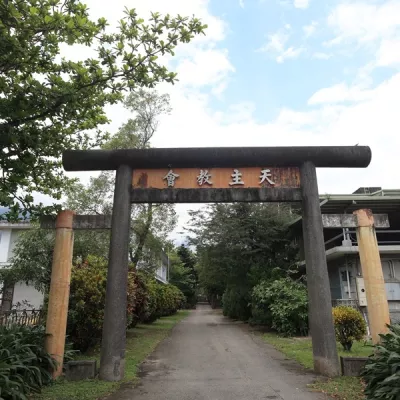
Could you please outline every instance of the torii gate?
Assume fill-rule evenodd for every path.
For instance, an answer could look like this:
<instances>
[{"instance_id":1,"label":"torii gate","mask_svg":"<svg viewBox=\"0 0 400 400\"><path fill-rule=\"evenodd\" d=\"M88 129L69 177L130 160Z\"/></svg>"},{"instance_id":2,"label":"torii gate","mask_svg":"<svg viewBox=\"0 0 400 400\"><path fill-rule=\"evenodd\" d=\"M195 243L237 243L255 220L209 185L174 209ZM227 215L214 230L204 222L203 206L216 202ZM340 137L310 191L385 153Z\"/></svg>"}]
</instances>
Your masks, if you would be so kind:
<instances>
[{"instance_id":1,"label":"torii gate","mask_svg":"<svg viewBox=\"0 0 400 400\"><path fill-rule=\"evenodd\" d=\"M328 146L324 147L175 148L130 149L126 150L98 150L66 151L63 155L63 165L66 171L85 171L116 170L116 178L111 226L110 250L101 353L100 378L109 381L120 381L124 375L126 332L126 294L128 263L128 251L131 203L184 203L241 202L302 202L303 231L309 302L309 322L312 339L315 372L334 377L340 373L333 322L330 290L323 234L323 226L319 201L316 167L329 168L366 168L371 160L371 148L362 146ZM66 211L57 218L59 246L56 241L54 265L70 268L72 253L71 248L66 250L72 239L73 215L72 211ZM51 309L49 304L48 322L59 310ZM210 175L209 182L199 181L200 174ZM68 309L68 292L65 305ZM63 252L68 259L60 257Z\"/></svg>"}]
</instances>

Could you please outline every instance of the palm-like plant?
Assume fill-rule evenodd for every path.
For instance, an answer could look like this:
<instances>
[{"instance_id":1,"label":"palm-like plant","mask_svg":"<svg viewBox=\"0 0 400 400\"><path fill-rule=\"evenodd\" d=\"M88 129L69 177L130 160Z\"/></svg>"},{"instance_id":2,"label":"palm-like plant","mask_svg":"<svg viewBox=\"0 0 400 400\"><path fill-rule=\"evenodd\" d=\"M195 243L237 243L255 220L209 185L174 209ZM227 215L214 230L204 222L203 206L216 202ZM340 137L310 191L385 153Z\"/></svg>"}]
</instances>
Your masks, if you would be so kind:
<instances>
[{"instance_id":1,"label":"palm-like plant","mask_svg":"<svg viewBox=\"0 0 400 400\"><path fill-rule=\"evenodd\" d=\"M381 334L381 343L376 346L375 354L371 356L364 369L362 374L363 378L366 383L365 393L368 400L377 400L381 399L390 400L396 400L400 399L400 325L389 326L390 332L386 334Z\"/></svg>"},{"instance_id":2,"label":"palm-like plant","mask_svg":"<svg viewBox=\"0 0 400 400\"><path fill-rule=\"evenodd\" d=\"M11 327L0 327L0 400L9 400L7 399L23 400L27 399L27 394L35 392L40 392L41 387L51 382L52 376L52 372L57 367L56 361L44 350L45 330L42 326L31 327L25 326L13 326Z\"/></svg>"}]
</instances>

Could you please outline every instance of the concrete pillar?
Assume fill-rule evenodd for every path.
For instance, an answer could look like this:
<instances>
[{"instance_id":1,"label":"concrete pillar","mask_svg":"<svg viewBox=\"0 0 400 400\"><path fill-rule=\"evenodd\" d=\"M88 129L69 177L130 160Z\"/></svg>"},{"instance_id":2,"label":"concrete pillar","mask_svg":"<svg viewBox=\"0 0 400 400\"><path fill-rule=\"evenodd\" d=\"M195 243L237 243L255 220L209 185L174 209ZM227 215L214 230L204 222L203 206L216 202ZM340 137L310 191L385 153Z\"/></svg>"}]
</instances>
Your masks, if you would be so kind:
<instances>
[{"instance_id":1,"label":"concrete pillar","mask_svg":"<svg viewBox=\"0 0 400 400\"><path fill-rule=\"evenodd\" d=\"M50 335L47 337L45 346L48 353L52 355L58 363L58 368L53 374L54 379L60 376L62 372L66 333L71 273L73 250L73 218L75 213L70 210L60 211L57 217L56 222L55 244L54 251L51 278L48 308L46 326L46 333Z\"/></svg>"},{"instance_id":2,"label":"concrete pillar","mask_svg":"<svg viewBox=\"0 0 400 400\"><path fill-rule=\"evenodd\" d=\"M315 372L331 377L339 375L340 371L332 313L332 306L329 279L326 260L322 219L319 200L316 170L315 165L311 162L305 162L300 169L300 174L302 198L303 230L304 247L306 264L307 283L309 304L309 326L311 331L314 363Z\"/></svg>"},{"instance_id":3,"label":"concrete pillar","mask_svg":"<svg viewBox=\"0 0 400 400\"><path fill-rule=\"evenodd\" d=\"M374 343L378 343L380 340L379 334L386 333L388 330L386 325L390 323L390 317L386 291L381 262L374 224L374 218L371 210L361 209L353 212L357 217L357 236L359 253L367 300L368 317L372 339Z\"/></svg>"},{"instance_id":4,"label":"concrete pillar","mask_svg":"<svg viewBox=\"0 0 400 400\"><path fill-rule=\"evenodd\" d=\"M132 168L122 164L117 170L114 197L111 232L109 259L106 294L101 353L100 374L99 372L100 379L107 381L119 381L123 379L125 367L126 325L128 261L131 205L132 177Z\"/></svg>"}]
</instances>

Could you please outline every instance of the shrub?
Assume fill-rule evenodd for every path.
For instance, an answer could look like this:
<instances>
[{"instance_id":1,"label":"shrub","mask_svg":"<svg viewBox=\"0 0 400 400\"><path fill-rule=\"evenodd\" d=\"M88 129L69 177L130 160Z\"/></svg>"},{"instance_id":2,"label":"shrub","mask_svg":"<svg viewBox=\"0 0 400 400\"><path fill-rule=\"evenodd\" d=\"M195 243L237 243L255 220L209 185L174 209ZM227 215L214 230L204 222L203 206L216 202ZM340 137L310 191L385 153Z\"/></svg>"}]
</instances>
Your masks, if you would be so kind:
<instances>
[{"instance_id":1,"label":"shrub","mask_svg":"<svg viewBox=\"0 0 400 400\"><path fill-rule=\"evenodd\" d=\"M167 316L176 313L176 311L184 306L185 302L185 297L181 291L176 286L169 284L160 284L152 278L147 280L148 300L148 305L143 322L150 323L163 316Z\"/></svg>"},{"instance_id":2,"label":"shrub","mask_svg":"<svg viewBox=\"0 0 400 400\"><path fill-rule=\"evenodd\" d=\"M51 374L57 366L55 360L44 350L45 332L44 327L40 326L35 327L21 326L3 327L0 327L0 398L5 400L18 399L27 399L27 395L34 392L39 393L42 386L49 384L53 378Z\"/></svg>"},{"instance_id":3,"label":"shrub","mask_svg":"<svg viewBox=\"0 0 400 400\"><path fill-rule=\"evenodd\" d=\"M93 256L89 256L85 262L72 267L69 311L68 316L67 333L74 345L74 348L83 351L97 344L101 339L104 314L107 274L107 264L104 259ZM133 327L139 322L152 322L162 316L171 315L181 308L185 298L180 290L174 286L158 284L156 280L148 274L131 269L128 273L127 302L127 327Z\"/></svg>"},{"instance_id":4,"label":"shrub","mask_svg":"<svg viewBox=\"0 0 400 400\"><path fill-rule=\"evenodd\" d=\"M365 394L368 400L377 400L381 399L390 400L398 400L400 397L400 325L394 326L389 326L390 332L386 334L381 334L381 343L377 345L375 354L370 357L361 375L366 383Z\"/></svg>"},{"instance_id":5,"label":"shrub","mask_svg":"<svg viewBox=\"0 0 400 400\"><path fill-rule=\"evenodd\" d=\"M147 284L147 280L146 275L139 271L136 271L133 276L134 281L135 297L135 301L132 308L131 322L129 326L131 328L135 327L139 322L146 320L149 309L149 292Z\"/></svg>"},{"instance_id":6,"label":"shrub","mask_svg":"<svg viewBox=\"0 0 400 400\"><path fill-rule=\"evenodd\" d=\"M354 340L358 341L362 339L367 333L366 324L361 313L353 308L345 306L339 306L332 309L335 328L336 337L343 347L345 351L350 351Z\"/></svg>"},{"instance_id":7,"label":"shrub","mask_svg":"<svg viewBox=\"0 0 400 400\"><path fill-rule=\"evenodd\" d=\"M287 336L293 336L297 334L306 335L308 328L308 307L307 290L304 284L292 280L288 278L283 278L272 282L263 281L258 285L254 287L252 294L252 317L251 322L256 324L267 325L282 335Z\"/></svg>"},{"instance_id":8,"label":"shrub","mask_svg":"<svg viewBox=\"0 0 400 400\"><path fill-rule=\"evenodd\" d=\"M106 288L107 276L107 263L104 259L92 256L88 256L87 260L81 264L73 266L71 279L69 309L68 316L67 333L73 344L75 349L84 351L98 343L101 338L103 324ZM133 320L132 314L136 303L136 297L135 272L129 272L128 277L127 304L127 327L131 324Z\"/></svg>"},{"instance_id":9,"label":"shrub","mask_svg":"<svg viewBox=\"0 0 400 400\"><path fill-rule=\"evenodd\" d=\"M170 284L156 284L157 300L157 304L155 313L157 318L171 315L177 312L178 309L182 308L185 303L185 298L181 291L175 286Z\"/></svg>"},{"instance_id":10,"label":"shrub","mask_svg":"<svg viewBox=\"0 0 400 400\"><path fill-rule=\"evenodd\" d=\"M225 291L222 297L223 311L224 315L234 319L238 319L243 321L247 321L251 317L250 298L249 290L247 287L233 286L229 286Z\"/></svg>"},{"instance_id":11,"label":"shrub","mask_svg":"<svg viewBox=\"0 0 400 400\"><path fill-rule=\"evenodd\" d=\"M69 307L67 329L67 333L73 343L75 348L84 351L97 343L101 337L104 314L104 310L107 275L107 266L104 260L89 256L87 260L79 265L73 266L71 279Z\"/></svg>"}]
</instances>

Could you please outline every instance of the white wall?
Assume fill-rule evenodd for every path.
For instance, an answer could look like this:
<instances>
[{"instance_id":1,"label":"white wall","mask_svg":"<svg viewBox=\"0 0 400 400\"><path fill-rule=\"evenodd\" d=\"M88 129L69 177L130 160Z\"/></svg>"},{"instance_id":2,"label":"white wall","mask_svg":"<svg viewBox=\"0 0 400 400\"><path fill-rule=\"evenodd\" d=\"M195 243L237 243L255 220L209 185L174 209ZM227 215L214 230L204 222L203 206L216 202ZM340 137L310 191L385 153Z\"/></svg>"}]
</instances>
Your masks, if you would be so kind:
<instances>
[{"instance_id":1,"label":"white wall","mask_svg":"<svg viewBox=\"0 0 400 400\"><path fill-rule=\"evenodd\" d=\"M18 229L13 229L11 232L10 243L8 251L8 261L12 258L13 254L13 251L18 240L19 235L23 232L24 232L24 230Z\"/></svg>"},{"instance_id":2,"label":"white wall","mask_svg":"<svg viewBox=\"0 0 400 400\"><path fill-rule=\"evenodd\" d=\"M13 255L13 251L18 239L19 235L27 229L30 225L24 224L19 226L0 229L0 263L8 263ZM28 308L33 308L37 309L41 307L43 303L44 295L40 292L36 290L33 286L29 286L24 283L20 282L15 285L14 290L12 305L16 305L18 303L22 303L25 299L32 306ZM0 299L0 305L1 303L1 297Z\"/></svg>"},{"instance_id":3,"label":"white wall","mask_svg":"<svg viewBox=\"0 0 400 400\"><path fill-rule=\"evenodd\" d=\"M43 305L44 295L40 292L36 290L33 286L29 286L22 282L18 282L14 287L13 303L12 301L13 306L24 301L28 301L31 306L29 309L33 308L34 309L39 309Z\"/></svg>"},{"instance_id":4,"label":"white wall","mask_svg":"<svg viewBox=\"0 0 400 400\"><path fill-rule=\"evenodd\" d=\"M6 263L8 260L9 248L11 236L11 229L0 229L0 263Z\"/></svg>"},{"instance_id":5,"label":"white wall","mask_svg":"<svg viewBox=\"0 0 400 400\"><path fill-rule=\"evenodd\" d=\"M156 270L156 276L162 280L162 281L167 282L167 266L163 265L162 265Z\"/></svg>"}]
</instances>

